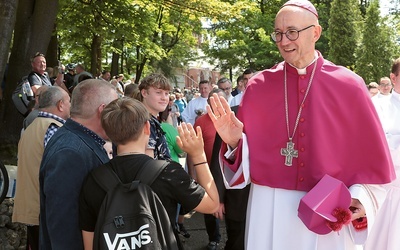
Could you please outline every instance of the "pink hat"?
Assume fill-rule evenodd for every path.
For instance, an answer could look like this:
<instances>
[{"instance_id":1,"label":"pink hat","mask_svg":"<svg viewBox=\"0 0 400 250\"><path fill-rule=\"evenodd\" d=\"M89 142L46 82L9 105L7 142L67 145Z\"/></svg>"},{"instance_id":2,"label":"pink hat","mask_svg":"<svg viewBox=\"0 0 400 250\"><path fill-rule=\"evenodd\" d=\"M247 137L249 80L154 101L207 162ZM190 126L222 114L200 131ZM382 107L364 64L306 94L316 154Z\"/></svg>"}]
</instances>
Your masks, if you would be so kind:
<instances>
[{"instance_id":1,"label":"pink hat","mask_svg":"<svg viewBox=\"0 0 400 250\"><path fill-rule=\"evenodd\" d=\"M310 1L306 0L289 0L289 1L285 3L282 7L289 6L294 6L302 8L307 10L314 14L318 19L318 14L316 9L312 3Z\"/></svg>"},{"instance_id":2,"label":"pink hat","mask_svg":"<svg viewBox=\"0 0 400 250\"><path fill-rule=\"evenodd\" d=\"M330 233L332 231L339 231L343 225L349 224L351 219L351 212L349 208L351 201L351 196L349 191L345 185L340 181L326 174L300 201L298 209L298 216L309 230L321 235Z\"/></svg>"}]
</instances>

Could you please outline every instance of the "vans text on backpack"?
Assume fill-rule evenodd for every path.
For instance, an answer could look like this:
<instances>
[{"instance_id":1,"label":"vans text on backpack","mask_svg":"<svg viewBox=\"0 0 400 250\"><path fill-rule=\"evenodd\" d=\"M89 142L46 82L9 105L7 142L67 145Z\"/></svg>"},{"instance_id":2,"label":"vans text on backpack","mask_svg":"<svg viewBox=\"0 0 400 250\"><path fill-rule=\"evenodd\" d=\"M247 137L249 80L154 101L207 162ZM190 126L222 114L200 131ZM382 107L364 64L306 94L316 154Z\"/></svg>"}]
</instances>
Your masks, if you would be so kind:
<instances>
[{"instance_id":1,"label":"vans text on backpack","mask_svg":"<svg viewBox=\"0 0 400 250\"><path fill-rule=\"evenodd\" d=\"M168 215L163 205L158 197L150 187L153 182L168 164L168 162L163 160L149 160L138 172L137 177L130 183L124 184L113 170L111 162L101 166L93 171L92 174L95 180L107 193L102 203L96 224L94 235L94 248L99 250L106 249L178 249L176 238Z\"/></svg>"}]
</instances>

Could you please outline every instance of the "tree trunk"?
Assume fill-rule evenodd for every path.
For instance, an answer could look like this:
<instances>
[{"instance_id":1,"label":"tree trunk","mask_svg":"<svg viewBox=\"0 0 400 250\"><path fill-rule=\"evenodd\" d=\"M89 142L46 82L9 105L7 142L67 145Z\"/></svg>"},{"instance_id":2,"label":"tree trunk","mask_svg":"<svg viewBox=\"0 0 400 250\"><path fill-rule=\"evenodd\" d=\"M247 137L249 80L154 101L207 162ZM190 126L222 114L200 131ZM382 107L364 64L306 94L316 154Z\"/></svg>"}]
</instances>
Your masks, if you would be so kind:
<instances>
[{"instance_id":1,"label":"tree trunk","mask_svg":"<svg viewBox=\"0 0 400 250\"><path fill-rule=\"evenodd\" d=\"M0 39L0 81L2 83L5 72L6 65L8 61L9 54L11 41L13 32L13 28L15 23L15 19L17 10L18 0L4 0L0 2L0 37L3 39Z\"/></svg>"},{"instance_id":2,"label":"tree trunk","mask_svg":"<svg viewBox=\"0 0 400 250\"><path fill-rule=\"evenodd\" d=\"M118 53L114 52L112 53L111 70L111 77L113 77L117 75L118 73L119 58L120 56Z\"/></svg>"},{"instance_id":3,"label":"tree trunk","mask_svg":"<svg viewBox=\"0 0 400 250\"><path fill-rule=\"evenodd\" d=\"M140 50L140 46L137 46L136 49L137 62L136 65L136 74L135 83L139 83L140 80L143 72L144 66L145 66L148 59L145 55L142 55Z\"/></svg>"},{"instance_id":4,"label":"tree trunk","mask_svg":"<svg viewBox=\"0 0 400 250\"><path fill-rule=\"evenodd\" d=\"M58 66L58 61L59 59L60 61L58 48L59 48L57 35L56 32L56 26L55 24L54 28L49 44L48 49L47 47L46 58L47 66L50 67L54 67Z\"/></svg>"},{"instance_id":5,"label":"tree trunk","mask_svg":"<svg viewBox=\"0 0 400 250\"><path fill-rule=\"evenodd\" d=\"M17 143L19 139L22 122L23 117L16 110L11 100L12 93L15 88L17 83L23 76L28 74L31 70L30 59L36 52L46 53L47 48L49 44L58 10L58 0L19 0L17 11L17 16L14 29L14 34L13 45L10 56L7 82L4 95L6 98L3 103L4 107L2 108L0 117L2 118L0 125L0 144L9 143Z\"/></svg>"},{"instance_id":6,"label":"tree trunk","mask_svg":"<svg viewBox=\"0 0 400 250\"><path fill-rule=\"evenodd\" d=\"M94 34L92 39L91 48L91 69L90 71L94 77L98 76L101 70L101 62L99 65L99 61L101 61L101 54L99 54L99 51L102 49L98 49L101 47L101 37L98 35Z\"/></svg>"}]
</instances>

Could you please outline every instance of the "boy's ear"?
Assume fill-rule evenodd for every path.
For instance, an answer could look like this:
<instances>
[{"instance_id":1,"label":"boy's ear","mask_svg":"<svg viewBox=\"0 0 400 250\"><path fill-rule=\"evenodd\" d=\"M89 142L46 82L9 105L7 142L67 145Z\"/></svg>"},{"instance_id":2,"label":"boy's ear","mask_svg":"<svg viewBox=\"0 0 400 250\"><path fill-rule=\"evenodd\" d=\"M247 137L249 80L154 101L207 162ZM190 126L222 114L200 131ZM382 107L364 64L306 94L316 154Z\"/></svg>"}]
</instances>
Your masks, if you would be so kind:
<instances>
[{"instance_id":1,"label":"boy's ear","mask_svg":"<svg viewBox=\"0 0 400 250\"><path fill-rule=\"evenodd\" d=\"M145 124L144 128L143 131L144 129L144 134L150 136L150 123L148 120Z\"/></svg>"}]
</instances>

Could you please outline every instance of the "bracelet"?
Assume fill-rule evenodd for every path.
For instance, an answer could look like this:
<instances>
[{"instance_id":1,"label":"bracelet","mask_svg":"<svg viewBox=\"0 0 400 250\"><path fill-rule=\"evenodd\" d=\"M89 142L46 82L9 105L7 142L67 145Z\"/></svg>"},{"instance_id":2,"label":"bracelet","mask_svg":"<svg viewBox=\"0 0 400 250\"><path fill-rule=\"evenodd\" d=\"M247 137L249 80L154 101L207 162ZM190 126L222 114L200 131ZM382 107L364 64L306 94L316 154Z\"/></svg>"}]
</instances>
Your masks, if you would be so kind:
<instances>
[{"instance_id":1,"label":"bracelet","mask_svg":"<svg viewBox=\"0 0 400 250\"><path fill-rule=\"evenodd\" d=\"M192 165L195 166L196 166L204 164L209 164L205 161L203 162L202 162Z\"/></svg>"}]
</instances>

